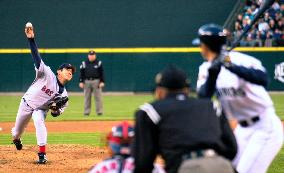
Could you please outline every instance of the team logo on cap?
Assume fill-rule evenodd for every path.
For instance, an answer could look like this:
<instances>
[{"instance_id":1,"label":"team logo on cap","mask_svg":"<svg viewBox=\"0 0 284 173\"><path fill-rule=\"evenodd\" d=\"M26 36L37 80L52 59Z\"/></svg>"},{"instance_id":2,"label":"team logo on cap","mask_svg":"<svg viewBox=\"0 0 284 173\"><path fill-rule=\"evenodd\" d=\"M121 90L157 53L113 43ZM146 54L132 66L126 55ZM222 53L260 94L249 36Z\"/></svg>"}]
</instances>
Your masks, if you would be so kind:
<instances>
[{"instance_id":1,"label":"team logo on cap","mask_svg":"<svg viewBox=\"0 0 284 173\"><path fill-rule=\"evenodd\" d=\"M278 80L283 83L284 83L284 62L281 63L276 65L275 64L275 69L274 74L275 74L274 78Z\"/></svg>"}]
</instances>

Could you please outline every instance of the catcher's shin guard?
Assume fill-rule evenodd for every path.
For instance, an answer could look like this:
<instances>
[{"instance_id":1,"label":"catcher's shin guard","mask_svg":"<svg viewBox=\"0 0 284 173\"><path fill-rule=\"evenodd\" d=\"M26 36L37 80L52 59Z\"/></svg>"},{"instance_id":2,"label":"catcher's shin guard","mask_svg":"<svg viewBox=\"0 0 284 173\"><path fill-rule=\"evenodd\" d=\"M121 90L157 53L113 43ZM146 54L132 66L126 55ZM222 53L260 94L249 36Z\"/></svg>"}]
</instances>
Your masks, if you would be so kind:
<instances>
[{"instance_id":1,"label":"catcher's shin guard","mask_svg":"<svg viewBox=\"0 0 284 173\"><path fill-rule=\"evenodd\" d=\"M13 143L16 147L17 150L21 150L23 146L21 140L22 139L15 139L14 138Z\"/></svg>"},{"instance_id":2,"label":"catcher's shin guard","mask_svg":"<svg viewBox=\"0 0 284 173\"><path fill-rule=\"evenodd\" d=\"M38 153L39 160L36 162L39 164L46 164L47 162L47 160L46 153L40 153L42 152Z\"/></svg>"}]
</instances>

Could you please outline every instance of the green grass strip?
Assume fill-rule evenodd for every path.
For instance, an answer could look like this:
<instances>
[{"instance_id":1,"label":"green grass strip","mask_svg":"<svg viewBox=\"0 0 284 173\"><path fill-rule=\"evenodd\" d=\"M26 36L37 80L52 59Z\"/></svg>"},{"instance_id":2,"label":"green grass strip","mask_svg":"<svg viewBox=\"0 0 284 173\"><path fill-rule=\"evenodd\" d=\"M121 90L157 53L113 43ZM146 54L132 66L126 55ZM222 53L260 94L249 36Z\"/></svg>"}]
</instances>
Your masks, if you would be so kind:
<instances>
[{"instance_id":1,"label":"green grass strip","mask_svg":"<svg viewBox=\"0 0 284 173\"><path fill-rule=\"evenodd\" d=\"M105 137L103 133L51 133L49 134L48 135L48 144L83 144L97 146L104 146L105 144ZM32 145L36 145L36 135L32 133L27 133L22 136L22 140L23 144ZM9 134L1 134L0 137L0 145L7 145L11 144L11 135Z\"/></svg>"}]
</instances>

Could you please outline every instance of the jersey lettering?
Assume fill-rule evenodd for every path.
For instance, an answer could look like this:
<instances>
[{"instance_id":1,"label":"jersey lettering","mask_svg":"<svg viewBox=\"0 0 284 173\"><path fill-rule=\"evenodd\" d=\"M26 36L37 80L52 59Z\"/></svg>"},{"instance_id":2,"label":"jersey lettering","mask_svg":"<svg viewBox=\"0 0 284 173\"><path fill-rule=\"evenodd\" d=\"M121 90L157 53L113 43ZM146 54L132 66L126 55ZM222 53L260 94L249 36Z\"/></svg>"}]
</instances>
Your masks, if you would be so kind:
<instances>
[{"instance_id":1,"label":"jersey lettering","mask_svg":"<svg viewBox=\"0 0 284 173\"><path fill-rule=\"evenodd\" d=\"M52 91L49 89L44 85L41 90L45 93L50 96L55 92L53 91Z\"/></svg>"},{"instance_id":2,"label":"jersey lettering","mask_svg":"<svg viewBox=\"0 0 284 173\"><path fill-rule=\"evenodd\" d=\"M245 97L246 95L245 91L241 88L236 89L234 88L218 88L217 91L217 97L229 96L230 97Z\"/></svg>"}]
</instances>

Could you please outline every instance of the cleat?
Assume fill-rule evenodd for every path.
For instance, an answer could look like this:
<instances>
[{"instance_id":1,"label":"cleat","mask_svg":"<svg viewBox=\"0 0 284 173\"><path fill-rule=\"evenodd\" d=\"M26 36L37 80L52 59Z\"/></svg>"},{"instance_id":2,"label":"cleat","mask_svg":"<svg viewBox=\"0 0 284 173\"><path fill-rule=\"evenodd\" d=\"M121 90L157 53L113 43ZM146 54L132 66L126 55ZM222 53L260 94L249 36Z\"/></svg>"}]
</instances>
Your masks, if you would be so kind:
<instances>
[{"instance_id":1,"label":"cleat","mask_svg":"<svg viewBox=\"0 0 284 173\"><path fill-rule=\"evenodd\" d=\"M21 140L19 139L14 139L13 142L14 145L16 146L17 150L21 150L23 146Z\"/></svg>"},{"instance_id":2,"label":"cleat","mask_svg":"<svg viewBox=\"0 0 284 173\"><path fill-rule=\"evenodd\" d=\"M46 153L38 153L39 159L37 162L39 164L46 164L47 162Z\"/></svg>"}]
</instances>

